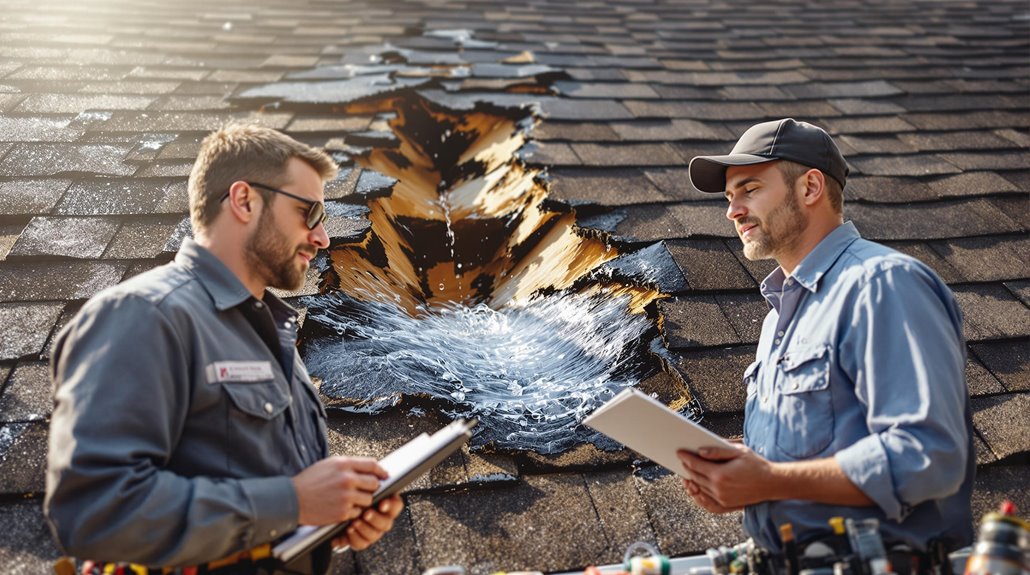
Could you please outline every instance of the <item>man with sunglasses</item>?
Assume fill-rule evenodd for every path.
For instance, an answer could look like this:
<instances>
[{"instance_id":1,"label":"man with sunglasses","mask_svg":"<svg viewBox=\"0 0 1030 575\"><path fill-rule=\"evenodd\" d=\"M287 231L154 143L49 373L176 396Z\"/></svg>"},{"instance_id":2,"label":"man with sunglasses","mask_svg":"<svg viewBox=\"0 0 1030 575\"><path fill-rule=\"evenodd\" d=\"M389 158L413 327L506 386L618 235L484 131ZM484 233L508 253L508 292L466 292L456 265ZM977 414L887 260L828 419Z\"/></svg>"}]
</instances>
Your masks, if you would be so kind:
<instances>
[{"instance_id":1,"label":"man with sunglasses","mask_svg":"<svg viewBox=\"0 0 1030 575\"><path fill-rule=\"evenodd\" d=\"M332 545L364 550L391 528L403 505L396 495L370 510L371 496L386 473L373 459L329 456L324 409L295 348L298 313L266 289L298 290L315 252L330 243L325 229L324 182L336 177L337 166L326 154L270 129L232 126L207 136L189 178L189 199L194 239L186 239L174 260L93 297L58 336L51 356L56 401L51 425L45 510L61 549L85 562L83 572L104 572L120 568L133 573L174 568L181 572L267 573L270 544L302 524L320 525L352 520L349 529ZM325 547L298 569L319 574L329 567L329 549Z\"/></svg>"}]
</instances>

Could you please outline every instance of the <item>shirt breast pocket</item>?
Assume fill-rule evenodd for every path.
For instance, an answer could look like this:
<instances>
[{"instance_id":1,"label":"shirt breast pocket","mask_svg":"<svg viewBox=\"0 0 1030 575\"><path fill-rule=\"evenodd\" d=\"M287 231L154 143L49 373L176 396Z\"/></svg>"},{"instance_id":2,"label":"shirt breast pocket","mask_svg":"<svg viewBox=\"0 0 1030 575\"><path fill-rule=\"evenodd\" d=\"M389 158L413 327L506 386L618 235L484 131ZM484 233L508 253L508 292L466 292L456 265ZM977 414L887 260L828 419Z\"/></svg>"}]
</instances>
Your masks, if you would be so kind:
<instances>
[{"instance_id":1,"label":"shirt breast pocket","mask_svg":"<svg viewBox=\"0 0 1030 575\"><path fill-rule=\"evenodd\" d=\"M757 378L760 370L761 362L757 361L749 365L745 371L742 379L746 389L746 398L749 400L757 394Z\"/></svg>"},{"instance_id":2,"label":"shirt breast pocket","mask_svg":"<svg viewBox=\"0 0 1030 575\"><path fill-rule=\"evenodd\" d=\"M744 430L745 442L749 445L754 445L753 440L757 439L756 433L761 429L761 414L757 412L759 408L758 397L758 378L761 368L761 362L757 361L749 365L745 372L743 378L743 383L745 386L746 397L745 402L745 426Z\"/></svg>"},{"instance_id":3,"label":"shirt breast pocket","mask_svg":"<svg viewBox=\"0 0 1030 575\"><path fill-rule=\"evenodd\" d=\"M777 447L785 454L796 459L810 458L825 450L831 443L834 437L834 416L830 386L830 347L824 345L792 350L780 361L781 380L776 437Z\"/></svg>"}]
</instances>

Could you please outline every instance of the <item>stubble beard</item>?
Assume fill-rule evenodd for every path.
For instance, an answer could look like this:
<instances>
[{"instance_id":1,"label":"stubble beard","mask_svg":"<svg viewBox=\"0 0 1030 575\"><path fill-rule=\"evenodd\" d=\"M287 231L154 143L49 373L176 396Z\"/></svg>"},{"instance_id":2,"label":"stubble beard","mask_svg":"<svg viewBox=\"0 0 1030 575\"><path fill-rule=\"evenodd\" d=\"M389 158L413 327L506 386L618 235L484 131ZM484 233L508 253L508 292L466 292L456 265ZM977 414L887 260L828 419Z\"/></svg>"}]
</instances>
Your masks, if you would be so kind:
<instances>
[{"instance_id":1,"label":"stubble beard","mask_svg":"<svg viewBox=\"0 0 1030 575\"><path fill-rule=\"evenodd\" d=\"M765 217L764 223L758 220L751 220L759 225L759 234L749 241L744 242L744 256L751 261L774 259L780 251L796 242L801 236L807 226L807 219L801 209L796 196L792 193L788 193L783 203ZM749 222L746 218L743 222Z\"/></svg>"},{"instance_id":2,"label":"stubble beard","mask_svg":"<svg viewBox=\"0 0 1030 575\"><path fill-rule=\"evenodd\" d=\"M260 275L268 286L293 292L303 286L304 278L304 270L296 264L299 249L293 248L278 228L270 209L266 209L260 217L254 233L248 239L244 248L247 264Z\"/></svg>"}]
</instances>

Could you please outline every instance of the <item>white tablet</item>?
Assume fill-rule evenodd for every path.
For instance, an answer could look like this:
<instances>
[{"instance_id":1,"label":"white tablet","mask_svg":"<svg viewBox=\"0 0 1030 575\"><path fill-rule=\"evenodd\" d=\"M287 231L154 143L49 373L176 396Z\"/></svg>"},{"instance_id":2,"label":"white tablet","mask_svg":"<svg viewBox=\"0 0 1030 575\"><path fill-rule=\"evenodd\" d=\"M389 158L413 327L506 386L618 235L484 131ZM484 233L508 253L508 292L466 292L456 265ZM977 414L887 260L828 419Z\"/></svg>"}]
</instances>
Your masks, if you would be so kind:
<instances>
[{"instance_id":1,"label":"white tablet","mask_svg":"<svg viewBox=\"0 0 1030 575\"><path fill-rule=\"evenodd\" d=\"M584 420L584 424L606 435L682 477L690 479L677 455L677 451L684 450L695 452L704 447L735 448L729 442L635 388L627 388L611 400L596 410Z\"/></svg>"}]
</instances>

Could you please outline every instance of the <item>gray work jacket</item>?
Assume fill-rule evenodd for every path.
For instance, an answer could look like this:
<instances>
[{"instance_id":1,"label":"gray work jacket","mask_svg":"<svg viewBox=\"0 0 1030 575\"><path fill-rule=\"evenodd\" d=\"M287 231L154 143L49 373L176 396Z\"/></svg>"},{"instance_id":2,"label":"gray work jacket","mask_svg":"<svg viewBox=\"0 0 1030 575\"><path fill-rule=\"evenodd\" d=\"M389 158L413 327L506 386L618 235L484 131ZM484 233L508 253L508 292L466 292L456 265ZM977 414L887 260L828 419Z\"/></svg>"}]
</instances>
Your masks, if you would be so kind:
<instances>
[{"instance_id":1,"label":"gray work jacket","mask_svg":"<svg viewBox=\"0 0 1030 575\"><path fill-rule=\"evenodd\" d=\"M66 553L84 559L133 562L152 566L178 566L205 563L273 540L297 526L298 502L290 477L328 454L324 409L296 350L296 311L268 292L258 301L216 256L187 239L173 261L96 295L58 335L51 358L56 400L50 429L45 511L59 544Z\"/></svg>"}]
</instances>

